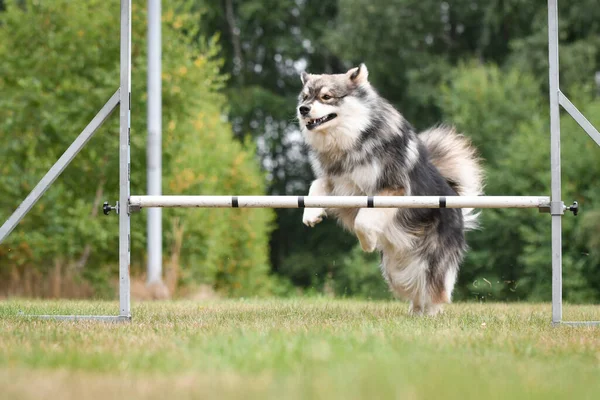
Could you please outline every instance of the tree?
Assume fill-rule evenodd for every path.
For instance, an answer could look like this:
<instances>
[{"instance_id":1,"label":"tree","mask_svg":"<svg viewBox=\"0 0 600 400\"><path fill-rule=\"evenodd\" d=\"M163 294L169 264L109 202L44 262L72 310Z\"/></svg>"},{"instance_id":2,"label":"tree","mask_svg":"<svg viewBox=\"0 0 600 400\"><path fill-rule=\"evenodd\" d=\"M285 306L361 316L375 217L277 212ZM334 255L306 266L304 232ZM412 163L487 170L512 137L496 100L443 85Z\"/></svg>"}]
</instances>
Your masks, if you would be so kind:
<instances>
[{"instance_id":1,"label":"tree","mask_svg":"<svg viewBox=\"0 0 600 400\"><path fill-rule=\"evenodd\" d=\"M447 120L455 122L459 128L471 137L483 156L487 176L486 195L550 195L550 158L548 104L537 93L540 83L531 74L513 69L504 72L494 65L483 66L471 64L458 67L448 80L440 104ZM490 209L482 211L482 230L468 234L471 250L461 271L456 297L499 300L549 300L551 292L551 249L549 216L533 210ZM598 255L594 249L592 237L596 229L590 228L597 219L596 188L591 184L600 153L594 144L566 114L561 120L563 173L563 197L564 201L577 200L587 212L584 218L564 215L563 244L564 297L568 301L597 301L600 297L597 269ZM599 104L584 93L578 100L593 122L600 123L600 119L596 118Z\"/></svg>"},{"instance_id":2,"label":"tree","mask_svg":"<svg viewBox=\"0 0 600 400\"><path fill-rule=\"evenodd\" d=\"M297 96L301 88L299 71L307 67L316 72L336 72L345 68L325 45L326 32L334 28L334 18L337 12L337 1L295 0L246 1L228 0L216 7L211 3L201 3L196 7L204 13L200 30L207 36L219 31L223 40L224 69L232 76L228 84L229 116L238 137L252 136L257 144L258 156L267 175L268 192L273 195L290 194L305 194L313 177L307 158L307 153L295 119ZM340 234L335 224L328 223L320 227L320 234L301 225L301 210L276 210L276 223L270 239L270 258L273 270L303 287L315 286L322 289L333 259L340 258L356 241L348 235ZM328 245L317 243L323 235L327 236Z\"/></svg>"},{"instance_id":3,"label":"tree","mask_svg":"<svg viewBox=\"0 0 600 400\"><path fill-rule=\"evenodd\" d=\"M224 42L225 70L233 76L227 88L231 106L229 114L238 135L250 134L256 138L262 163L268 174L269 194L303 194L312 178L293 118L299 84L297 74L305 68L313 72L342 72L360 62L367 63L374 86L400 110L417 128L422 129L443 120L463 127L481 149L488 166L488 189L496 193L514 193L505 162L516 162L498 148L518 145L520 140L536 141L532 131L547 132L547 18L547 1L493 0L436 1L394 0L382 2L362 0L316 1L271 1L267 2L228 0L217 6L204 4L205 16L202 31L206 33L220 32ZM335 272L357 241L329 222L313 231L300 225L301 213L295 210L279 210L271 241L271 260L274 271L305 287L323 288L328 276L336 276ZM592 6L596 0L587 0L579 3L560 1L561 57L561 81L566 91L575 86L584 91L589 102L594 91L593 76L600 67L598 52L600 8ZM517 261L518 257L526 253L526 243L515 240L528 234L513 235L514 225L509 225L499 240L508 247L498 246L493 233L470 234L478 248L494 248L494 253L473 253L465 268L462 298L472 298L469 279L476 276L493 279L491 273L510 281L520 273L526 261ZM485 212L487 224L516 217L523 225L543 219L526 211ZM546 194L547 187L529 180L518 180L523 194L530 190ZM526 297L525 291L512 292L508 282L499 296L509 299ZM548 167L540 160L535 175L540 182ZM522 148L513 150L513 157L528 155ZM440 93L440 86L457 92ZM365 259L365 268L372 269L369 259ZM478 69L472 62L482 64Z\"/></svg>"},{"instance_id":4,"label":"tree","mask_svg":"<svg viewBox=\"0 0 600 400\"><path fill-rule=\"evenodd\" d=\"M0 221L7 217L119 85L118 1L59 2L7 2L7 10L0 15L0 93L0 157L3 161L0 176ZM163 157L165 193L224 194L238 191L253 194L264 194L264 181L254 157L254 146L234 141L230 125L222 119L225 101L222 91L226 81L220 70L219 45L214 37L191 40L189 34L196 31L197 17L185 11L175 12L173 3L164 6L163 37L163 107L165 124ZM112 117L0 248L0 273L6 283L9 276L20 276L31 270L47 272L50 266L59 263L77 266L89 280L105 287L116 272L117 223L115 219L96 215L102 200L118 198L118 122ZM188 211L184 212L170 211L164 213L164 226L184 234L179 261L184 282L207 282L232 295L248 295L268 289L268 236L272 212L268 210L223 211L219 210ZM145 10L133 4L131 180L133 193L143 193L145 187L145 91L146 79ZM134 271L143 269L145 225L142 214L132 217L132 258ZM173 232L167 232L167 243L174 241Z\"/></svg>"}]
</instances>

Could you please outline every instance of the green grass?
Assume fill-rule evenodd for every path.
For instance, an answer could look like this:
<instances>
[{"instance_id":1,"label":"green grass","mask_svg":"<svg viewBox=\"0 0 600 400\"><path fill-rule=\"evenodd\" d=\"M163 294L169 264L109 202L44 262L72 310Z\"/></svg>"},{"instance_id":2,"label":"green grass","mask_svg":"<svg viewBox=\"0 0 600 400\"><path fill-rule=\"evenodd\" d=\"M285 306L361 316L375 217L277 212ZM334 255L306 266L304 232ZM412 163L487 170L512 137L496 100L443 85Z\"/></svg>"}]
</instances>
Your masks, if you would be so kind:
<instances>
[{"instance_id":1,"label":"green grass","mask_svg":"<svg viewBox=\"0 0 600 400\"><path fill-rule=\"evenodd\" d=\"M142 303L135 305L131 324L44 321L19 317L17 312L84 314L115 313L118 304L106 302L0 301L0 387L5 399L53 398L68 399L83 398L102 399L120 396L155 398L228 398L325 399L342 398L453 399L476 398L495 399L600 398L600 328L550 327L550 309L549 305L501 304L453 304L441 318L418 318L407 316L407 304L396 302L369 302L321 299L317 300L288 300ZM598 319L600 308L592 306L567 306L566 311L571 319Z\"/></svg>"}]
</instances>

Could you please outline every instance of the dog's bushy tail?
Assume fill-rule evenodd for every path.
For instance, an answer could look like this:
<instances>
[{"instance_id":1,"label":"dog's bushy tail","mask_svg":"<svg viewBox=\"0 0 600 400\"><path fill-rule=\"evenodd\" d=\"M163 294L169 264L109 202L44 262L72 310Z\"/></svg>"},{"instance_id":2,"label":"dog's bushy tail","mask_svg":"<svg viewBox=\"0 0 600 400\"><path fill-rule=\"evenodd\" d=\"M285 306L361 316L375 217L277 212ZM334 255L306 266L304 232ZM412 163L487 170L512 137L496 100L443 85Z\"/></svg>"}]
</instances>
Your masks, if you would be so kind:
<instances>
[{"instance_id":1,"label":"dog's bushy tail","mask_svg":"<svg viewBox=\"0 0 600 400\"><path fill-rule=\"evenodd\" d=\"M456 132L453 128L446 126L438 126L421 133L419 137L428 149L430 160L460 196L478 196L483 194L483 171L479 158L475 149L468 138ZM473 209L463 209L465 229L477 229L479 213L475 213Z\"/></svg>"}]
</instances>

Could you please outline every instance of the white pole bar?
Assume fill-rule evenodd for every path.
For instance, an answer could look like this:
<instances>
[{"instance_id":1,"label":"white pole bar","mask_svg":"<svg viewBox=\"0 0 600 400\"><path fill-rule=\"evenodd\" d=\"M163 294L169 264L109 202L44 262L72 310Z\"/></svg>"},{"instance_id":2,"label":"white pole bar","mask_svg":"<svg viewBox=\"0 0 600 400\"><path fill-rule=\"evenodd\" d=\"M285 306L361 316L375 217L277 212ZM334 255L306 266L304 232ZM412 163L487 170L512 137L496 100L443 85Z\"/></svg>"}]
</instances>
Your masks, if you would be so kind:
<instances>
[{"instance_id":1,"label":"white pole bar","mask_svg":"<svg viewBox=\"0 0 600 400\"><path fill-rule=\"evenodd\" d=\"M161 181L162 171L161 148L161 50L161 0L148 0L148 92L147 115L148 132L147 151L147 194L152 195L162 195ZM147 273L147 284L162 282L162 210L158 208L149 210L147 217L147 250L148 254Z\"/></svg>"},{"instance_id":2,"label":"white pole bar","mask_svg":"<svg viewBox=\"0 0 600 400\"><path fill-rule=\"evenodd\" d=\"M377 208L548 208L551 200L546 196L186 196L166 195L164 196L131 196L130 204L133 209L140 208L168 207L233 208L364 208L370 207Z\"/></svg>"}]
</instances>

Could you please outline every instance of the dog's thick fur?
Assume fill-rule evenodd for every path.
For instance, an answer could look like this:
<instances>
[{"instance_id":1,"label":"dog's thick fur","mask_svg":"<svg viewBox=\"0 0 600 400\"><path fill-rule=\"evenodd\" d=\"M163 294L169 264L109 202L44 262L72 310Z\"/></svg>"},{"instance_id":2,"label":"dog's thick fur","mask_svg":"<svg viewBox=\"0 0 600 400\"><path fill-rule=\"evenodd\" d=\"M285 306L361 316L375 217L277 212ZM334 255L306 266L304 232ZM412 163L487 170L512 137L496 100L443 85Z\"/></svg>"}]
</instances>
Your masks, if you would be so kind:
<instances>
[{"instance_id":1,"label":"dog's thick fur","mask_svg":"<svg viewBox=\"0 0 600 400\"><path fill-rule=\"evenodd\" d=\"M367 67L363 64L343 74L325 75L302 74L303 88L299 96L298 115L300 126L311 152L311 162L317 178L310 187L309 196L320 195L348 196L355 195L405 195L409 196L438 195L463 195L476 196L482 194L482 170L475 152L468 139L445 126L436 127L417 135L413 128L393 106L379 95L369 84ZM382 273L394 294L411 300L411 313L434 315L441 311L442 304L450 302L459 267L467 247L463 231L477 227L477 216L472 209L388 209L384 208L338 209L322 209L308 208L304 210L303 222L312 227L328 215L335 216L345 228L355 233L364 251L380 250L382 257Z\"/></svg>"}]
</instances>

